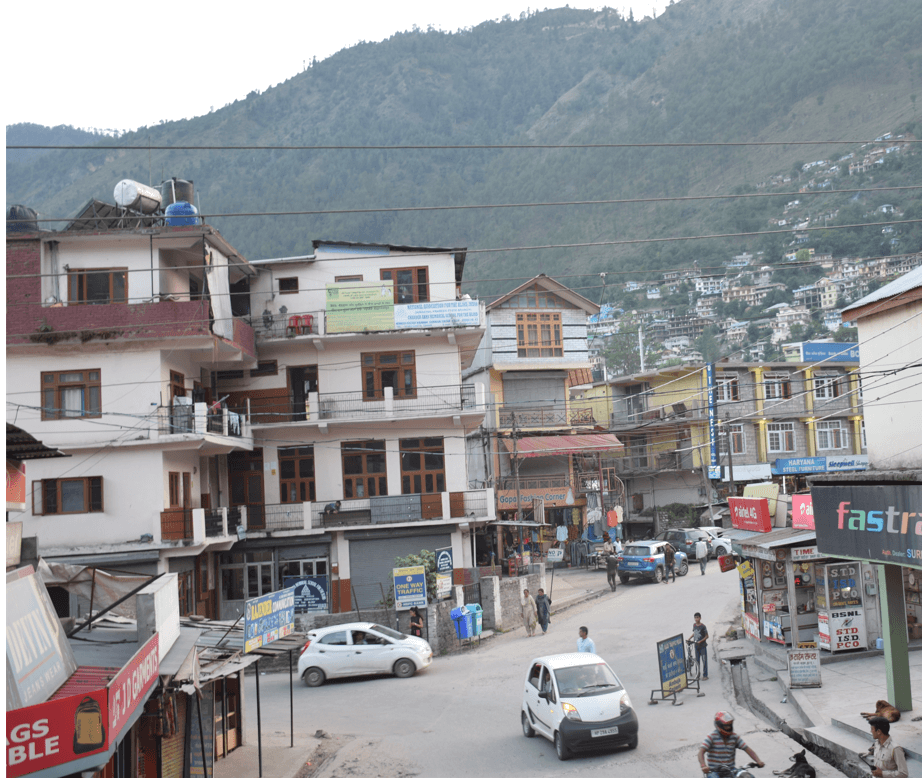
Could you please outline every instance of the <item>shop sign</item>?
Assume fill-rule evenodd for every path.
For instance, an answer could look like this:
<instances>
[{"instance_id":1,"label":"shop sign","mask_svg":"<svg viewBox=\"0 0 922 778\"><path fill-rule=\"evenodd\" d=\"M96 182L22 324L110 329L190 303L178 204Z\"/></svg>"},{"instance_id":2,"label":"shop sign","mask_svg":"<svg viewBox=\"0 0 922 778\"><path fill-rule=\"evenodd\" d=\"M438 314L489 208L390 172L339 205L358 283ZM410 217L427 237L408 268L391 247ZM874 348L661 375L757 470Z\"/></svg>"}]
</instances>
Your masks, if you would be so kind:
<instances>
[{"instance_id":1,"label":"shop sign","mask_svg":"<svg viewBox=\"0 0 922 778\"><path fill-rule=\"evenodd\" d=\"M771 478L771 466L767 462L753 465L734 465L732 469L733 478L735 482L752 481L761 481ZM729 481L730 471L729 466L724 466L722 481Z\"/></svg>"},{"instance_id":2,"label":"shop sign","mask_svg":"<svg viewBox=\"0 0 922 778\"><path fill-rule=\"evenodd\" d=\"M788 668L791 688L822 687L820 661L820 652L815 649L798 649L788 651Z\"/></svg>"},{"instance_id":3,"label":"shop sign","mask_svg":"<svg viewBox=\"0 0 922 778\"><path fill-rule=\"evenodd\" d=\"M291 587L246 601L244 609L244 624L245 634L244 653L248 653L256 649L273 642L292 633L294 629L294 619L295 599L294 588Z\"/></svg>"},{"instance_id":4,"label":"shop sign","mask_svg":"<svg viewBox=\"0 0 922 778\"><path fill-rule=\"evenodd\" d=\"M412 607L427 607L426 573L424 566L412 566L401 568L394 568L393 573L395 600L395 606L397 610L408 610Z\"/></svg>"},{"instance_id":5,"label":"shop sign","mask_svg":"<svg viewBox=\"0 0 922 778\"><path fill-rule=\"evenodd\" d=\"M893 483L868 485L842 483L817 485L811 488L818 548L827 556L845 557L876 562L888 562L922 569L922 519L919 508L922 503L922 485Z\"/></svg>"},{"instance_id":6,"label":"shop sign","mask_svg":"<svg viewBox=\"0 0 922 778\"><path fill-rule=\"evenodd\" d=\"M687 684L684 637L680 634L665 640L657 642L658 660L661 679L661 688L664 695L676 693L686 688Z\"/></svg>"},{"instance_id":7,"label":"shop sign","mask_svg":"<svg viewBox=\"0 0 922 778\"><path fill-rule=\"evenodd\" d=\"M804 495L794 494L792 497L792 525L794 528L807 529L811 530L815 529L814 523L812 497L811 495Z\"/></svg>"},{"instance_id":8,"label":"shop sign","mask_svg":"<svg viewBox=\"0 0 922 778\"><path fill-rule=\"evenodd\" d=\"M867 647L864 613L862 608L847 608L830 611L828 615L828 628L830 649L832 652Z\"/></svg>"},{"instance_id":9,"label":"shop sign","mask_svg":"<svg viewBox=\"0 0 922 778\"><path fill-rule=\"evenodd\" d=\"M294 588L295 613L327 613L329 600L328 577L324 575L322 576L284 577L283 584L286 588Z\"/></svg>"},{"instance_id":10,"label":"shop sign","mask_svg":"<svg viewBox=\"0 0 922 778\"><path fill-rule=\"evenodd\" d=\"M771 468L774 475L785 475L802 474L822 472L826 471L826 457L802 457L800 458L780 458L776 459Z\"/></svg>"},{"instance_id":11,"label":"shop sign","mask_svg":"<svg viewBox=\"0 0 922 778\"><path fill-rule=\"evenodd\" d=\"M435 553L436 559L436 572L443 574L451 574L453 570L453 555L451 547L439 549L436 549Z\"/></svg>"},{"instance_id":12,"label":"shop sign","mask_svg":"<svg viewBox=\"0 0 922 778\"><path fill-rule=\"evenodd\" d=\"M736 568L736 563L734 557L728 554L729 555L721 555L718 559L720 571L723 573L731 571Z\"/></svg>"},{"instance_id":13,"label":"shop sign","mask_svg":"<svg viewBox=\"0 0 922 778\"><path fill-rule=\"evenodd\" d=\"M754 640L759 641L760 637L759 622L756 616L750 613L746 612L743 615L743 623L744 629L747 635Z\"/></svg>"},{"instance_id":14,"label":"shop sign","mask_svg":"<svg viewBox=\"0 0 922 778\"><path fill-rule=\"evenodd\" d=\"M24 463L16 460L6 459L6 466L7 484L6 511L23 511L27 509L26 500L26 467Z\"/></svg>"},{"instance_id":15,"label":"shop sign","mask_svg":"<svg viewBox=\"0 0 922 778\"><path fill-rule=\"evenodd\" d=\"M728 497L731 516L731 523L734 528L758 532L771 532L771 518L769 512L768 500L764 498L746 497Z\"/></svg>"},{"instance_id":16,"label":"shop sign","mask_svg":"<svg viewBox=\"0 0 922 778\"><path fill-rule=\"evenodd\" d=\"M520 505L530 505L534 499L544 500L546 507L560 507L572 505L573 499L571 494L568 502L568 489L564 487L559 490L551 491L536 489L526 489L520 490ZM500 508L514 508L516 504L516 490L503 490L497 492L497 501Z\"/></svg>"},{"instance_id":17,"label":"shop sign","mask_svg":"<svg viewBox=\"0 0 922 778\"><path fill-rule=\"evenodd\" d=\"M868 455L854 455L852 456L838 456L826 458L826 468L827 472L837 472L863 470L868 469L869 463Z\"/></svg>"},{"instance_id":18,"label":"shop sign","mask_svg":"<svg viewBox=\"0 0 922 778\"><path fill-rule=\"evenodd\" d=\"M393 280L382 280L374 282L354 282L326 285L326 333L334 333L395 330Z\"/></svg>"},{"instance_id":19,"label":"shop sign","mask_svg":"<svg viewBox=\"0 0 922 778\"><path fill-rule=\"evenodd\" d=\"M128 663L108 685L109 723L109 739L114 740L124 727L131 714L147 697L147 693L158 679L159 663L159 635L154 634L131 659Z\"/></svg>"},{"instance_id":20,"label":"shop sign","mask_svg":"<svg viewBox=\"0 0 922 778\"><path fill-rule=\"evenodd\" d=\"M790 549L793 562L799 562L824 558L818 551L817 546L813 545L812 546L798 547L793 547Z\"/></svg>"},{"instance_id":21,"label":"shop sign","mask_svg":"<svg viewBox=\"0 0 922 778\"><path fill-rule=\"evenodd\" d=\"M801 346L802 354L801 362L821 362L825 361L846 362L859 362L859 346L851 344L820 342L803 342Z\"/></svg>"},{"instance_id":22,"label":"shop sign","mask_svg":"<svg viewBox=\"0 0 922 778\"><path fill-rule=\"evenodd\" d=\"M818 627L819 645L821 649L830 650L829 618L827 614L821 612L817 614L818 622Z\"/></svg>"},{"instance_id":23,"label":"shop sign","mask_svg":"<svg viewBox=\"0 0 922 778\"><path fill-rule=\"evenodd\" d=\"M452 580L451 574L436 573L436 583L437 589L436 593L438 599L446 599L451 596Z\"/></svg>"},{"instance_id":24,"label":"shop sign","mask_svg":"<svg viewBox=\"0 0 922 778\"><path fill-rule=\"evenodd\" d=\"M769 516L775 516L777 508L778 498L780 488L778 484L769 482L767 483L751 484L744 487L743 496L745 497L764 498L768 500Z\"/></svg>"},{"instance_id":25,"label":"shop sign","mask_svg":"<svg viewBox=\"0 0 922 778\"><path fill-rule=\"evenodd\" d=\"M394 306L394 329L416 329L441 328L467 326L480 326L480 303L476 300L463 300L459 301L427 302Z\"/></svg>"},{"instance_id":26,"label":"shop sign","mask_svg":"<svg viewBox=\"0 0 922 778\"><path fill-rule=\"evenodd\" d=\"M23 525L22 522L6 522L6 568L18 566L21 562L22 529Z\"/></svg>"},{"instance_id":27,"label":"shop sign","mask_svg":"<svg viewBox=\"0 0 922 778\"><path fill-rule=\"evenodd\" d=\"M749 561L745 561L739 564L738 568L741 579L749 578L753 576L754 572L752 565Z\"/></svg>"}]
</instances>

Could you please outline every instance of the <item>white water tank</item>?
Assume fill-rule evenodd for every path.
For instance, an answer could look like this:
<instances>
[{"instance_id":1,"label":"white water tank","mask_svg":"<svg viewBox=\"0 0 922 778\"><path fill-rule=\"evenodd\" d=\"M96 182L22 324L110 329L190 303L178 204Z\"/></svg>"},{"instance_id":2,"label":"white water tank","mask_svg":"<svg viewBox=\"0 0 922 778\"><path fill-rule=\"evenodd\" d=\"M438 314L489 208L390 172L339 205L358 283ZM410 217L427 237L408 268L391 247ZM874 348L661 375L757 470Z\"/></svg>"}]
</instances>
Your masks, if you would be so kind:
<instances>
[{"instance_id":1,"label":"white water tank","mask_svg":"<svg viewBox=\"0 0 922 778\"><path fill-rule=\"evenodd\" d=\"M117 206L144 213L153 213L160 209L162 198L161 193L154 188L132 180L126 179L118 182L114 190L114 198Z\"/></svg>"}]
</instances>

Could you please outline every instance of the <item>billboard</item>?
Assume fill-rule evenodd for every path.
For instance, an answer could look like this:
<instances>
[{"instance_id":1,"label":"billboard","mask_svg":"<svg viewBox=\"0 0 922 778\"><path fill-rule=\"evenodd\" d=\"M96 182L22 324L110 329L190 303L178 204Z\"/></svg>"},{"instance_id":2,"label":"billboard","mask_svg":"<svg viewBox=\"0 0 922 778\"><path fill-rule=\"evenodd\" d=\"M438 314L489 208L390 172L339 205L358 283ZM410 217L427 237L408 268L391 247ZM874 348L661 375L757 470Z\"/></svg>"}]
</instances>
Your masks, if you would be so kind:
<instances>
[{"instance_id":1,"label":"billboard","mask_svg":"<svg viewBox=\"0 0 922 778\"><path fill-rule=\"evenodd\" d=\"M282 584L287 588L291 586L294 590L295 613L327 613L329 609L329 590L328 577L324 575L319 576L285 577Z\"/></svg>"},{"instance_id":2,"label":"billboard","mask_svg":"<svg viewBox=\"0 0 922 778\"><path fill-rule=\"evenodd\" d=\"M775 460L771 467L771 472L775 475L786 475L867 470L869 461L867 455L850 455L846 456L781 458Z\"/></svg>"},{"instance_id":3,"label":"billboard","mask_svg":"<svg viewBox=\"0 0 922 778\"><path fill-rule=\"evenodd\" d=\"M803 362L819 362L827 360L838 362L859 362L859 344L851 343L805 342L801 344L801 357Z\"/></svg>"},{"instance_id":4,"label":"billboard","mask_svg":"<svg viewBox=\"0 0 922 778\"><path fill-rule=\"evenodd\" d=\"M745 497L729 497L728 501L731 514L731 522L733 527L739 529L765 533L771 531L771 519L767 498Z\"/></svg>"},{"instance_id":5,"label":"billboard","mask_svg":"<svg viewBox=\"0 0 922 778\"><path fill-rule=\"evenodd\" d=\"M354 282L326 285L326 333L332 333L395 330L393 281L384 280L374 282Z\"/></svg>"},{"instance_id":6,"label":"billboard","mask_svg":"<svg viewBox=\"0 0 922 778\"><path fill-rule=\"evenodd\" d=\"M811 487L813 502L817 546L822 554L878 562L885 562L922 568L922 518L919 514L919 507L922 503L922 483L903 484L895 482L866 485L848 484L819 484Z\"/></svg>"},{"instance_id":7,"label":"billboard","mask_svg":"<svg viewBox=\"0 0 922 778\"><path fill-rule=\"evenodd\" d=\"M411 566L413 567L393 568L393 574L396 610L407 610L413 607L427 607L426 572L424 566Z\"/></svg>"},{"instance_id":8,"label":"billboard","mask_svg":"<svg viewBox=\"0 0 922 778\"><path fill-rule=\"evenodd\" d=\"M295 591L293 587L288 588L246 601L244 611L244 621L245 635L244 654L293 633L294 625Z\"/></svg>"},{"instance_id":9,"label":"billboard","mask_svg":"<svg viewBox=\"0 0 922 778\"><path fill-rule=\"evenodd\" d=\"M465 326L480 326L480 303L476 300L458 300L456 301L430 302L414 303L394 306L394 325L396 329L410 329L441 328Z\"/></svg>"},{"instance_id":10,"label":"billboard","mask_svg":"<svg viewBox=\"0 0 922 778\"><path fill-rule=\"evenodd\" d=\"M792 524L794 528L813 530L814 526L813 508L811 495L794 494L792 497L792 507L793 511Z\"/></svg>"}]
</instances>

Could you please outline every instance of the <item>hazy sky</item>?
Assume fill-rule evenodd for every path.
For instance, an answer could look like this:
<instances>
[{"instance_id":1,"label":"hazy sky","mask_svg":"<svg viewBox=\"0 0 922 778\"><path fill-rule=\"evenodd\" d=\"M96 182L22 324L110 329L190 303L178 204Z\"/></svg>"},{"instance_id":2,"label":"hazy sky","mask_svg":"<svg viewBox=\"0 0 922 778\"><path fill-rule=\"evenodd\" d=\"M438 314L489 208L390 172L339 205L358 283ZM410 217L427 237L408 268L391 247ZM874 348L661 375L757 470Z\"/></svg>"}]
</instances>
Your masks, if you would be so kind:
<instances>
[{"instance_id":1,"label":"hazy sky","mask_svg":"<svg viewBox=\"0 0 922 778\"><path fill-rule=\"evenodd\" d=\"M413 26L453 31L508 14L514 18L530 7L527 0L470 0L464 3L437 3L406 0L393 4L361 0L350 2L268 2L265 6L207 1L185 4L143 2L90 4L54 0L43 3L14 3L6 9L4 124L28 122L52 126L66 123L75 127L124 130L209 113L257 89L261 91L295 76L313 56L320 60L360 41L379 41ZM661 11L669 0L643 0L611 4L625 13L632 8L636 20Z\"/></svg>"}]
</instances>

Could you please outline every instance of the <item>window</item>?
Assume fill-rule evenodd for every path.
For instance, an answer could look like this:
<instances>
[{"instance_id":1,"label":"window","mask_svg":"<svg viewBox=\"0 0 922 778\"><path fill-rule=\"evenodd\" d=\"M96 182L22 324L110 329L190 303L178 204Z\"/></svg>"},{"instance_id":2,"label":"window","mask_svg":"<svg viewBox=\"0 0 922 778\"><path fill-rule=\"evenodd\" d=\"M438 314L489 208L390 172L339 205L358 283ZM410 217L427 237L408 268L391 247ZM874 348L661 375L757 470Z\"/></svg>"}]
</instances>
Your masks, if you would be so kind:
<instances>
[{"instance_id":1,"label":"window","mask_svg":"<svg viewBox=\"0 0 922 778\"><path fill-rule=\"evenodd\" d=\"M96 269L68 270L68 303L73 304L94 304L127 303L127 267L116 269Z\"/></svg>"},{"instance_id":2,"label":"window","mask_svg":"<svg viewBox=\"0 0 922 778\"><path fill-rule=\"evenodd\" d=\"M42 390L42 420L51 420L67 418L96 417L101 416L101 372L97 370L63 372L46 372L41 374Z\"/></svg>"},{"instance_id":3,"label":"window","mask_svg":"<svg viewBox=\"0 0 922 778\"><path fill-rule=\"evenodd\" d=\"M278 282L279 284L279 294L294 294L299 292L299 279L296 277L290 277L286 278L279 278Z\"/></svg>"},{"instance_id":4,"label":"window","mask_svg":"<svg viewBox=\"0 0 922 778\"><path fill-rule=\"evenodd\" d=\"M414 268L404 268L382 269L380 273L381 280L392 280L394 284L394 304L406 304L429 301L428 286L428 269L424 267L416 267Z\"/></svg>"},{"instance_id":5,"label":"window","mask_svg":"<svg viewBox=\"0 0 922 778\"><path fill-rule=\"evenodd\" d=\"M308 446L283 448L278 449L281 503L310 502L316 501L314 461L313 446Z\"/></svg>"},{"instance_id":6,"label":"window","mask_svg":"<svg viewBox=\"0 0 922 778\"><path fill-rule=\"evenodd\" d=\"M783 423L774 423L768 424L768 449L770 453L794 452L795 448L794 423L790 422L785 422Z\"/></svg>"},{"instance_id":7,"label":"window","mask_svg":"<svg viewBox=\"0 0 922 778\"><path fill-rule=\"evenodd\" d=\"M817 448L821 450L840 449L848 446L848 434L842 422L838 420L818 421L816 425L817 443Z\"/></svg>"},{"instance_id":8,"label":"window","mask_svg":"<svg viewBox=\"0 0 922 778\"><path fill-rule=\"evenodd\" d=\"M308 559L286 560L279 560L279 573L280 579L284 585L285 579L291 577L326 576L328 572L327 558L310 558Z\"/></svg>"},{"instance_id":9,"label":"window","mask_svg":"<svg viewBox=\"0 0 922 778\"><path fill-rule=\"evenodd\" d=\"M265 376L273 376L278 374L278 366L276 360L270 360L268 361L261 361L257 363L257 367L250 370L250 377Z\"/></svg>"},{"instance_id":10,"label":"window","mask_svg":"<svg viewBox=\"0 0 922 778\"><path fill-rule=\"evenodd\" d=\"M764 389L766 401L776 401L784 399L789 399L791 396L791 386L789 373L766 373L764 377Z\"/></svg>"},{"instance_id":11,"label":"window","mask_svg":"<svg viewBox=\"0 0 922 778\"><path fill-rule=\"evenodd\" d=\"M516 313L518 357L558 357L563 356L561 329L561 313Z\"/></svg>"},{"instance_id":12,"label":"window","mask_svg":"<svg viewBox=\"0 0 922 778\"><path fill-rule=\"evenodd\" d=\"M238 370L234 370L216 371L216 378L218 382L222 381L235 380L244 378L244 371L240 369Z\"/></svg>"},{"instance_id":13,"label":"window","mask_svg":"<svg viewBox=\"0 0 922 778\"><path fill-rule=\"evenodd\" d=\"M168 477L169 507L182 507L182 499L180 481L180 474L177 472L169 472Z\"/></svg>"},{"instance_id":14,"label":"window","mask_svg":"<svg viewBox=\"0 0 922 778\"><path fill-rule=\"evenodd\" d=\"M363 282L363 275L359 274L355 275L351 275L335 276L335 282L338 283L359 282Z\"/></svg>"},{"instance_id":15,"label":"window","mask_svg":"<svg viewBox=\"0 0 922 778\"><path fill-rule=\"evenodd\" d=\"M416 396L415 373L415 351L399 352L363 353L361 357L363 376L363 399L367 401L383 400L384 396L384 388L391 387L395 398Z\"/></svg>"},{"instance_id":16,"label":"window","mask_svg":"<svg viewBox=\"0 0 922 778\"><path fill-rule=\"evenodd\" d=\"M740 401L739 381L737 376L731 377L717 378L715 387L717 402L723 402Z\"/></svg>"},{"instance_id":17,"label":"window","mask_svg":"<svg viewBox=\"0 0 922 778\"><path fill-rule=\"evenodd\" d=\"M841 377L833 374L819 374L814 379L814 394L817 399L825 399L830 400L844 394Z\"/></svg>"},{"instance_id":18,"label":"window","mask_svg":"<svg viewBox=\"0 0 922 778\"><path fill-rule=\"evenodd\" d=\"M52 515L76 513L103 512L103 477L84 477L82 478L49 479L33 482L33 515Z\"/></svg>"},{"instance_id":19,"label":"window","mask_svg":"<svg viewBox=\"0 0 922 778\"><path fill-rule=\"evenodd\" d=\"M445 492L445 472L444 443L442 438L426 438L400 440L402 494L425 494Z\"/></svg>"},{"instance_id":20,"label":"window","mask_svg":"<svg viewBox=\"0 0 922 778\"><path fill-rule=\"evenodd\" d=\"M384 441L357 441L342 443L342 453L344 492L344 499L352 499L387 495L386 458Z\"/></svg>"},{"instance_id":21,"label":"window","mask_svg":"<svg viewBox=\"0 0 922 778\"><path fill-rule=\"evenodd\" d=\"M719 438L720 454L727 454L727 443L729 438L732 449L732 454L746 454L744 428L742 424L723 425Z\"/></svg>"}]
</instances>

